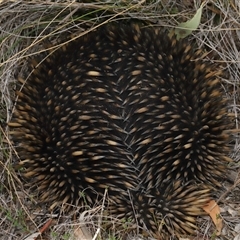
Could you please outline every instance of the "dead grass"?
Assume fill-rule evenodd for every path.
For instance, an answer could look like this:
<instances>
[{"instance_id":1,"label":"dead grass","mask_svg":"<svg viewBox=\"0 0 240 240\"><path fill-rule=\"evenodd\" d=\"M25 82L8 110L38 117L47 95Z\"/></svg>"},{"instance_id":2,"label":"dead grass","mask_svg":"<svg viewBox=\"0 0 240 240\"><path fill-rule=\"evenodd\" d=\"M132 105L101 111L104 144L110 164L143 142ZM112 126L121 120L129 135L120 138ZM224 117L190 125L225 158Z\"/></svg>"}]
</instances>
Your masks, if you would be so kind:
<instances>
[{"instance_id":1,"label":"dead grass","mask_svg":"<svg viewBox=\"0 0 240 240\"><path fill-rule=\"evenodd\" d=\"M67 37L73 32L81 32L87 27L96 27L100 22L121 19L137 18L148 21L153 24L170 28L190 18L201 4L200 0L193 1L189 0L175 1L171 0L155 1L101 1L81 3L66 1L1 1L0 6L0 90L1 97L0 102L0 178L1 182L0 189L0 239L24 239L30 234L37 232L51 216L38 204L23 185L17 169L14 168L15 164L14 150L9 142L6 124L11 117L11 111L15 97L14 90L16 83L15 78L18 74L23 75L27 68L26 63L28 57L36 55L42 47L43 43L47 41L57 42L60 37ZM198 31L194 32L191 37L197 39L198 47L207 49L213 54L218 56L219 61L223 62L228 75L223 81L223 86L230 101L229 109L235 116L236 128L239 129L240 95L239 87L240 82L240 2L236 0L217 0L208 1L208 5L204 8L201 24ZM199 219L199 226L200 230L196 239L217 239L240 240L240 234L240 140L237 133L234 137L234 148L232 154L234 161L230 177L234 180L234 185L225 182L223 191L217 194L217 199L222 211L222 216L224 220L224 228L221 237L215 236L213 223L208 217ZM74 221L64 214L55 218L50 231L43 235L41 239L73 239L80 235L77 226L81 226L81 230L91 228L93 233L93 239L117 239L113 236L106 236L102 234L102 210L101 206L89 211Z\"/></svg>"}]
</instances>

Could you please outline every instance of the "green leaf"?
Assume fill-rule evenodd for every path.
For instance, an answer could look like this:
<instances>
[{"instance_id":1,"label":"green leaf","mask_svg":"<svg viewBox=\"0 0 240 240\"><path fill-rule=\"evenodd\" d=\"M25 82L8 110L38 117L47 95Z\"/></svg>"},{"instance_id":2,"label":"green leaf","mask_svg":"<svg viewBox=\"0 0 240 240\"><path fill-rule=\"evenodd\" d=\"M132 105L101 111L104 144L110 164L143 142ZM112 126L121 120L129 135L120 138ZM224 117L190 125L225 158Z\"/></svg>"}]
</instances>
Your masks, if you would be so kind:
<instances>
[{"instance_id":1,"label":"green leaf","mask_svg":"<svg viewBox=\"0 0 240 240\"><path fill-rule=\"evenodd\" d=\"M205 4L205 0L201 5L199 9L197 11L195 15L189 20L187 22L181 23L175 28L175 34L177 35L177 39L184 38L192 33L192 31L196 30L198 27L199 26L202 14L202 10Z\"/></svg>"}]
</instances>

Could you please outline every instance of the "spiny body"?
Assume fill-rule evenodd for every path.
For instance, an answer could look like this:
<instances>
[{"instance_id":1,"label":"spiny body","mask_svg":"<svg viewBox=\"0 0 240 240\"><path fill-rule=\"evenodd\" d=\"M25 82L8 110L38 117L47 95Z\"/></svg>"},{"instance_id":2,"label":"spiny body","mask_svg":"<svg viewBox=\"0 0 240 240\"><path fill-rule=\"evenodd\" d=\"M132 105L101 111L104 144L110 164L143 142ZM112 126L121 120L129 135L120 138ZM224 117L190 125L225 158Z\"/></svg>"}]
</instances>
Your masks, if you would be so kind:
<instances>
[{"instance_id":1,"label":"spiny body","mask_svg":"<svg viewBox=\"0 0 240 240\"><path fill-rule=\"evenodd\" d=\"M111 211L121 216L135 216L131 210L129 194L135 199L133 203L148 228L154 232L158 231L157 223L153 227L153 215L157 216L158 223L167 215L179 233L191 233L194 228L194 218L208 198L208 186L218 186L226 170L229 135L226 131L231 127L227 114L227 109L219 78L221 72L214 64L201 60L202 51L195 51L186 40L178 42L174 36L169 37L161 29L149 27L142 28L137 25L107 25L65 45L50 55L45 61L35 68L29 79L19 81L25 85L21 92L17 93L18 99L11 123L13 140L18 144L17 150L21 160L20 164L26 168L25 176L38 186L42 200L51 203L51 208L66 203L75 205L86 204L93 205L97 199L101 199L107 188L109 197L118 209L113 207ZM191 180L207 186L200 190L189 184ZM176 190L177 195L170 189L163 186L170 185Z\"/></svg>"}]
</instances>

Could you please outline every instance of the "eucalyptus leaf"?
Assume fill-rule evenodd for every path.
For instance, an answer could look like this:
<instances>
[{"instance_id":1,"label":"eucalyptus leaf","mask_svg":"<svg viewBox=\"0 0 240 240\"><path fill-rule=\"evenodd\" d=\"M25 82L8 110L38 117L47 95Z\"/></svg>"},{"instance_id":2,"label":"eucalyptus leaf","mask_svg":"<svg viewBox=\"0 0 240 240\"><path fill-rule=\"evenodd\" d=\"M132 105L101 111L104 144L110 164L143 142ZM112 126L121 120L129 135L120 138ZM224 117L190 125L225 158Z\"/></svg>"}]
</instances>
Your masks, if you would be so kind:
<instances>
[{"instance_id":1,"label":"eucalyptus leaf","mask_svg":"<svg viewBox=\"0 0 240 240\"><path fill-rule=\"evenodd\" d=\"M205 4L205 2L203 2L200 7L197 11L195 15L189 20L183 23L180 23L175 29L175 34L177 35L177 39L184 38L192 33L192 31L196 30L198 27L200 23L202 14L202 10Z\"/></svg>"}]
</instances>

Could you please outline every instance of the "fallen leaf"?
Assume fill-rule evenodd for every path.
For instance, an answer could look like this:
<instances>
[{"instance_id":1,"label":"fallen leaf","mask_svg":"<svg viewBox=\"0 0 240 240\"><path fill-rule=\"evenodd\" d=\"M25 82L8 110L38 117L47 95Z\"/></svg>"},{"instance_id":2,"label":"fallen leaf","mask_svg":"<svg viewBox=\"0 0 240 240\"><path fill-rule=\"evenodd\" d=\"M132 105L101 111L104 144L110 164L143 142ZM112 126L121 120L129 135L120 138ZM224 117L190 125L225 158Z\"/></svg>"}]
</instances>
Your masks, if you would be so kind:
<instances>
[{"instance_id":1,"label":"fallen leaf","mask_svg":"<svg viewBox=\"0 0 240 240\"><path fill-rule=\"evenodd\" d=\"M187 22L181 23L175 28L175 34L177 35L177 39L184 38L192 33L192 31L196 30L198 27L199 26L202 14L202 10L205 4L205 0L200 6L195 15L189 20Z\"/></svg>"},{"instance_id":2,"label":"fallen leaf","mask_svg":"<svg viewBox=\"0 0 240 240\"><path fill-rule=\"evenodd\" d=\"M38 237L42 234L39 232L35 233L34 233L29 236L26 238L23 239L25 240L36 240L37 238Z\"/></svg>"},{"instance_id":3,"label":"fallen leaf","mask_svg":"<svg viewBox=\"0 0 240 240\"><path fill-rule=\"evenodd\" d=\"M74 235L75 239L80 240L92 240L92 237L86 226L82 225L81 227L76 227L74 231Z\"/></svg>"},{"instance_id":4,"label":"fallen leaf","mask_svg":"<svg viewBox=\"0 0 240 240\"><path fill-rule=\"evenodd\" d=\"M208 204L203 207L204 211L208 213L212 219L212 220L214 223L216 227L217 233L216 233L218 237L220 235L223 227L222 219L220 215L220 208L215 201L216 200L211 200Z\"/></svg>"},{"instance_id":5,"label":"fallen leaf","mask_svg":"<svg viewBox=\"0 0 240 240\"><path fill-rule=\"evenodd\" d=\"M40 235L41 237L41 234L45 232L50 226L53 220L54 219L49 219L43 226L39 231L39 232L34 233L29 236L23 239L26 240L36 240Z\"/></svg>"},{"instance_id":6,"label":"fallen leaf","mask_svg":"<svg viewBox=\"0 0 240 240\"><path fill-rule=\"evenodd\" d=\"M41 234L47 230L50 226L53 220L54 219L49 219L43 226L43 227L39 230Z\"/></svg>"}]
</instances>

